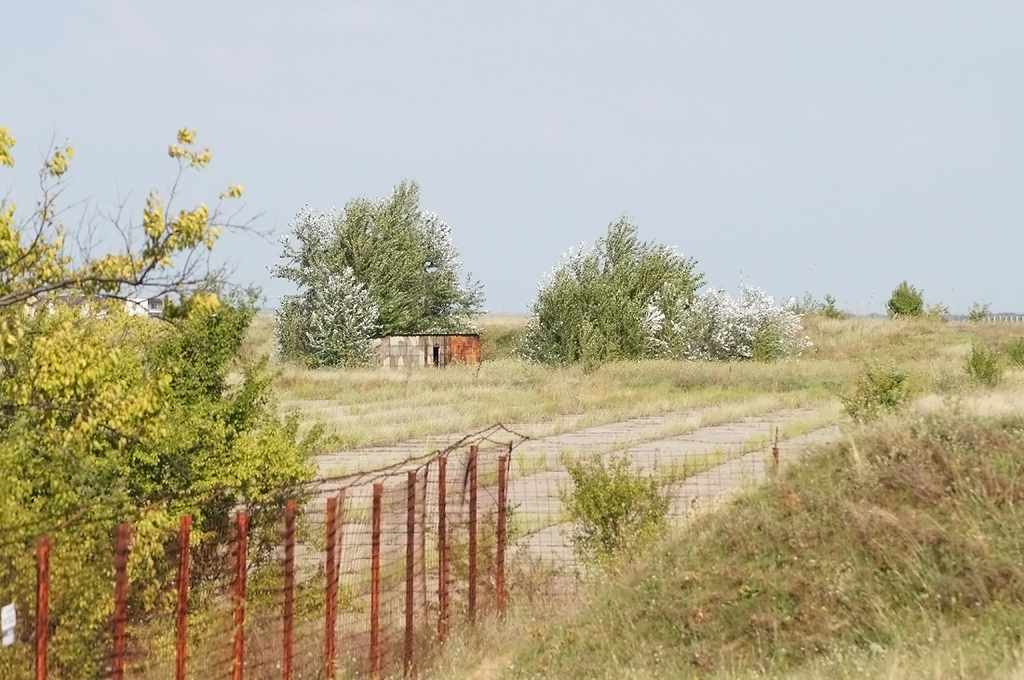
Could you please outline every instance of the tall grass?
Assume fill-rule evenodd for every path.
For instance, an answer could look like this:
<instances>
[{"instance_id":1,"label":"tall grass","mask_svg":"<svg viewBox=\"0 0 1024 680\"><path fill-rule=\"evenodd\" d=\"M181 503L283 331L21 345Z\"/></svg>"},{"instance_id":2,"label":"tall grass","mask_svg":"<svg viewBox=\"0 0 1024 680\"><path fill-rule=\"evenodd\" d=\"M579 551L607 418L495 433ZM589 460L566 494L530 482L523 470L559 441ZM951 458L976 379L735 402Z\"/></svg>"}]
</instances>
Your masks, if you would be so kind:
<instances>
[{"instance_id":1,"label":"tall grass","mask_svg":"<svg viewBox=\"0 0 1024 680\"><path fill-rule=\"evenodd\" d=\"M546 625L518 639L518 651L508 658L506 678L583 678L790 677L882 677L881 671L899 669L898 677L987 677L999 671L1008 673L1019 665L1024 617L1024 542L1018 529L1024 522L1024 416L983 419L949 411L888 421L871 429L854 430L846 441L795 464L774 483L751 492L630 562L580 613L562 625Z\"/></svg>"},{"instance_id":2,"label":"tall grass","mask_svg":"<svg viewBox=\"0 0 1024 680\"><path fill-rule=\"evenodd\" d=\"M762 403L765 409L822 405L837 401L870 362L896 366L910 374L916 393L951 393L971 386L962 366L972 344L1004 345L1020 331L1014 324L939 323L916 320L806 318L805 325L814 345L800 359L778 363L645 361L607 364L589 372L579 367L553 368L527 363L510 356L526 320L512 317L484 318L480 322L485 362L481 365L438 368L310 370L271 359L277 368L276 389L283 410L298 414L303 420L324 422L330 448L382 445L412 438L453 434L495 422L546 424L537 434L683 410L717 408L727 404ZM273 318L264 315L254 323L244 350L251 356L271 353ZM1022 383L1023 375L1010 375L1003 384L1010 390Z\"/></svg>"}]
</instances>

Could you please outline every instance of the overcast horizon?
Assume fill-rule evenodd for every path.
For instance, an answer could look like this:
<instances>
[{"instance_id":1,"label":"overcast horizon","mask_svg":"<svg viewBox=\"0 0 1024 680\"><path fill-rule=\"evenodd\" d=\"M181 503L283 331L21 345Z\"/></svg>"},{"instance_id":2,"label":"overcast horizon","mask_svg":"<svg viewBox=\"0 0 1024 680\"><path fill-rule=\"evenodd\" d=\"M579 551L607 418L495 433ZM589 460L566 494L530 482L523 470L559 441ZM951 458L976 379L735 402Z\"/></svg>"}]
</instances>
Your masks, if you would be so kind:
<instances>
[{"instance_id":1,"label":"overcast horizon","mask_svg":"<svg viewBox=\"0 0 1024 680\"><path fill-rule=\"evenodd\" d=\"M834 295L838 306L858 314L880 314L893 288L904 279L923 291L926 304L941 303L961 315L975 302L991 303L992 312L1023 313L1024 199L1024 5L945 3L520 3L493 7L461 3L150 3L119 1L0 4L0 21L7 30L0 121L16 138L14 169L0 167L0 193L18 202L23 216L38 197L36 172L52 138L75 147L67 202L89 198L106 208L123 199L137 217L150 190L166 191L176 168L165 152L179 127L195 128L214 158L207 170L186 178L185 201L211 200L231 182L245 186L245 215L260 215L257 226L280 236L303 204L326 210L361 196L381 196L404 178L420 183L423 206L450 224L465 270L483 282L490 313L524 315L542 277L568 248L596 240L620 215L629 215L643 239L668 244L696 259L708 285L735 292L741 282L762 287L777 298ZM235 282L262 286L270 308L289 287L268 275L281 250L278 242L230 235L216 249L235 266Z\"/></svg>"}]
</instances>

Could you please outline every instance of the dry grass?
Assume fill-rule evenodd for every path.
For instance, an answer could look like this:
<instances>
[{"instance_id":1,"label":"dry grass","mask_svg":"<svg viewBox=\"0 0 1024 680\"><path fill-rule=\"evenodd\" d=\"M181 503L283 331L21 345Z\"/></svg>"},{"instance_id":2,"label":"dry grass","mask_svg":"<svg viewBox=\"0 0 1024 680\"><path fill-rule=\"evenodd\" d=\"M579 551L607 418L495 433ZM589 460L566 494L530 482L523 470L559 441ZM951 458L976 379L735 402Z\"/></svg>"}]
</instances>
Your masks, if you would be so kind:
<instances>
[{"instance_id":1,"label":"dry grass","mask_svg":"<svg viewBox=\"0 0 1024 680\"><path fill-rule=\"evenodd\" d=\"M978 421L964 412L1016 413L1024 403L1024 370L1010 369L996 390L977 387L964 372L964 360L973 344L999 348L1024 335L1023 325L873 319L805 320L815 346L798 360L775 364L650 361L607 365L595 371L537 366L514 359L513 350L525 319L491 318L481 321L485 362L482 366L392 371L365 369L312 371L274 361L282 409L325 424L333 448L383 445L412 438L465 432L493 422L528 425L534 437L637 417L691 410L695 427L785 408L817 407L816 420L791 424L785 437L841 420L837 398L869 364L896 366L910 373L918 396L917 416L854 432L847 443L791 469L782 479L701 522L685 539L667 542L640 567L628 569L609 587L578 599L573 609L532 598L524 587L509 616L455 636L429 674L434 677L747 677L1012 677L1021 664L1021 641L1015 632L1024 624L1024 546L1016 536L1021 523L1016 480L1021 478L1020 421ZM273 320L262 316L253 326L244 351L252 358L269 352ZM558 461L539 460L520 463L543 470Z\"/></svg>"},{"instance_id":2,"label":"dry grass","mask_svg":"<svg viewBox=\"0 0 1024 680\"><path fill-rule=\"evenodd\" d=\"M1024 520L1024 416L989 419L949 411L908 417L851 432L847 441L795 465L776 482L748 494L637 560L594 594L591 603L558 626L547 616L515 620L502 634L501 655L487 654L484 641L461 651L462 673L454 662L439 667L438 677L460 677L498 655L501 677L545 678L946 677L1014 677L1020 667L1024 618L1024 543L1019 530Z\"/></svg>"},{"instance_id":3,"label":"dry grass","mask_svg":"<svg viewBox=\"0 0 1024 680\"><path fill-rule=\"evenodd\" d=\"M276 388L283 411L297 413L303 421L323 423L328 437L325 448L336 449L388 444L419 437L460 433L496 422L542 425L536 434L548 434L587 426L690 409L708 409L735 405L744 416L759 413L756 401L781 407L817 407L834 401L869 362L896 365L910 372L919 394L957 394L974 389L962 366L972 343L1001 347L1024 334L1022 325L875 319L832 320L810 317L805 322L814 346L800 359L774 364L653 361L610 364L588 373L579 367L553 368L525 363L510 356L527 320L517 317L485 317L480 323L485 363L476 367L457 366L439 370L427 368L310 370L271 359L278 369ZM271 353L273 317L260 315L253 325L243 351L250 358ZM1024 384L1024 371L1008 371L1003 382L1011 391Z\"/></svg>"}]
</instances>

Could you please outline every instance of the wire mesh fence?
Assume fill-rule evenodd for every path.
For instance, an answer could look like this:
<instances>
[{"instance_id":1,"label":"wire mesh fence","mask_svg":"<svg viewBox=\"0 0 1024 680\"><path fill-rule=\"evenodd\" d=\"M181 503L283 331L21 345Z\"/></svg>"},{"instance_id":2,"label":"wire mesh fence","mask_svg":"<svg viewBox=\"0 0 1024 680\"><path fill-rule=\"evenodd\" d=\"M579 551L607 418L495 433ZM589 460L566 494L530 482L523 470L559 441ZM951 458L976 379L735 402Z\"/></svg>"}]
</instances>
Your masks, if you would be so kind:
<instances>
[{"instance_id":1,"label":"wire mesh fence","mask_svg":"<svg viewBox=\"0 0 1024 680\"><path fill-rule=\"evenodd\" d=\"M671 524L682 525L752 483L769 478L821 432L779 440L779 427L805 413L778 412L772 432L761 418L743 420L634 446L607 446L607 440L582 432L531 440L499 425L468 435L444 449L382 469L315 481L279 503L234 503L228 510L159 521L144 509L128 518L98 512L77 519L96 530L76 533L74 546L60 529L4 548L15 583L1 586L19 608L16 644L0 653L0 675L6 678L286 678L389 677L412 674L427 664L452 632L502 610L508 603L576 596L593 571L580 542L580 524L565 513L575 487L569 471L573 460L621 460L656 488Z\"/></svg>"},{"instance_id":2,"label":"wire mesh fence","mask_svg":"<svg viewBox=\"0 0 1024 680\"><path fill-rule=\"evenodd\" d=\"M225 513L206 512L200 521L184 514L171 526L142 511L125 521L116 512L78 518L73 535L61 527L41 537L5 539L3 554L15 562L4 567L15 583L3 584L3 594L15 602L20 619L14 644L0 653L0 676L7 678L297 678L386 677L411 673L424 664L451 630L502 606L499 537L504 522L499 502L508 456L522 438L496 425L427 456L374 471L315 481L284 502L268 504L238 502ZM95 545L81 545L84 536Z\"/></svg>"}]
</instances>

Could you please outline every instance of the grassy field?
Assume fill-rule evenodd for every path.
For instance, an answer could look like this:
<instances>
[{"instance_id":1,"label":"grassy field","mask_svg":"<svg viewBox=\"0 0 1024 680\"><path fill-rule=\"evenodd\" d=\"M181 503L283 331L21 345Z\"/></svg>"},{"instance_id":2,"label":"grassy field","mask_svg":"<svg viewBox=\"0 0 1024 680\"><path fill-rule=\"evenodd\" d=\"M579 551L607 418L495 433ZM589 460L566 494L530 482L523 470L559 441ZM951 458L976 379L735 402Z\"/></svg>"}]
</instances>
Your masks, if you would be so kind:
<instances>
[{"instance_id":1,"label":"grassy field","mask_svg":"<svg viewBox=\"0 0 1024 680\"><path fill-rule=\"evenodd\" d=\"M813 347L799 359L773 364L650 361L607 365L589 373L578 367L552 368L523 363L513 354L526 320L500 317L481 321L485 362L481 366L393 371L362 369L313 371L273 360L281 409L326 426L325 449L383 445L416 437L456 434L495 422L531 424L536 435L682 410L697 410L711 423L791 407L815 407L843 427L843 441L795 463L779 478L668 537L647 555L634 555L570 604L525 597L505 617L456 634L426 675L438 678L727 678L1024 677L1024 415L1024 370L1004 359L1002 381L994 388L974 380L964 368L973 346L1002 350L1024 336L1024 325L875 319L805 319ZM914 399L909 412L874 424L856 425L841 413L839 403L869 366L906 371ZM270 352L272 320L260 317L245 348L250 357Z\"/></svg>"},{"instance_id":2,"label":"grassy field","mask_svg":"<svg viewBox=\"0 0 1024 680\"><path fill-rule=\"evenodd\" d=\"M481 366L399 370L363 369L312 370L271 360L277 368L276 389L282 410L298 414L305 422L321 422L326 429L325 450L387 444L424 436L458 434L497 422L535 424L532 435L551 434L593 425L687 409L710 409L730 405L738 415L753 415L777 408L820 406L836 402L867 365L897 366L909 372L916 394L945 396L981 393L963 369L972 344L1001 347L1024 334L1024 325L855 318L846 320L807 318L806 327L814 346L799 359L772 364L652 361L610 364L588 373L580 367L550 368L526 363L514 358L514 349L526 321L522 318L500 317L481 320L484 362ZM253 325L244 352L251 357L272 353L273 317L261 315ZM1024 382L1024 374L1009 371L998 394L1013 394Z\"/></svg>"}]
</instances>

